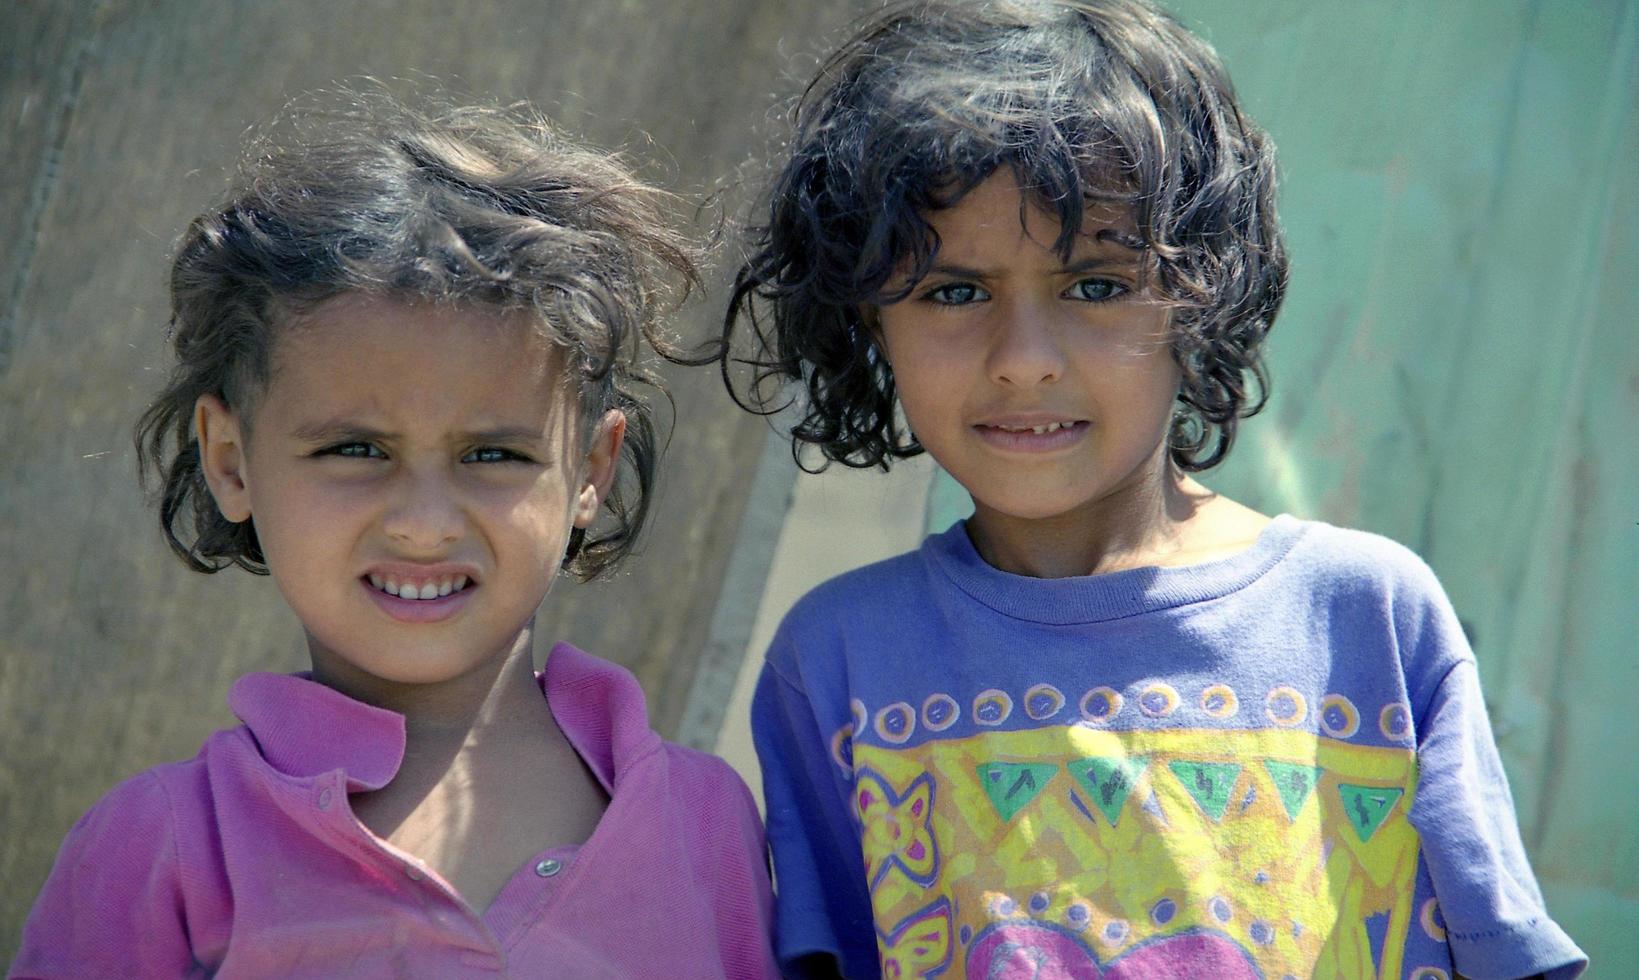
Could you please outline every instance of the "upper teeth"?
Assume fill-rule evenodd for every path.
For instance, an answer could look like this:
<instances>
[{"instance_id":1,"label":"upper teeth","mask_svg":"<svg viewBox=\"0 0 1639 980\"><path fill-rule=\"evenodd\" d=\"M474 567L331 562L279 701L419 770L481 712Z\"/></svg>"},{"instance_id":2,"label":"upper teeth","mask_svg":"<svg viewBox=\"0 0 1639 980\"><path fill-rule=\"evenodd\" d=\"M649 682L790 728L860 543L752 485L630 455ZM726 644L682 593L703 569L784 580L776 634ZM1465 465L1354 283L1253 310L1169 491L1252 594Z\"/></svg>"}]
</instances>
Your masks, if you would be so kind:
<instances>
[{"instance_id":1,"label":"upper teeth","mask_svg":"<svg viewBox=\"0 0 1639 980\"><path fill-rule=\"evenodd\" d=\"M403 599L428 600L448 595L463 590L470 582L466 575L448 576L436 581L428 581L420 585L409 582L401 584L392 577L371 573L368 579L375 588Z\"/></svg>"},{"instance_id":2,"label":"upper teeth","mask_svg":"<svg viewBox=\"0 0 1639 980\"><path fill-rule=\"evenodd\" d=\"M1073 422L1052 422L1041 425L1031 426L1000 426L1008 431L1019 432L1028 431L1040 435L1057 431L1062 428L1068 428L1072 426Z\"/></svg>"}]
</instances>

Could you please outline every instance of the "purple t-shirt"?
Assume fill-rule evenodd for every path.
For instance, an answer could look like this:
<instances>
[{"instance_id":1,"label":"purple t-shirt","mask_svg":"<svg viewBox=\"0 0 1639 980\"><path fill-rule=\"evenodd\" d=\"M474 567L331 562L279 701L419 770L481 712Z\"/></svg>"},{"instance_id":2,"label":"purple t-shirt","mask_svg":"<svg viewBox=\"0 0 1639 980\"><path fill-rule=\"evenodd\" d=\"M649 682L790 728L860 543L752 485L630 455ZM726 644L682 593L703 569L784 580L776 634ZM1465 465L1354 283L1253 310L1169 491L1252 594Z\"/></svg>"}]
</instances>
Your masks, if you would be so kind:
<instances>
[{"instance_id":1,"label":"purple t-shirt","mask_svg":"<svg viewBox=\"0 0 1639 980\"><path fill-rule=\"evenodd\" d=\"M195 759L153 768L115 788L74 826L25 926L23 948L11 968L12 977L353 976L436 977L487 975L594 978L666 977L759 978L776 976L768 935L772 903L760 823L751 795L734 771L714 757L664 742L649 728L642 691L626 670L560 643L550 655L540 684L559 725L611 798L592 836L577 848L545 848L525 862L481 916L424 863L371 834L351 813L347 793L380 788L393 778L404 756L404 719L298 676L251 674L236 682L229 702L244 725L212 735Z\"/></svg>"},{"instance_id":2,"label":"purple t-shirt","mask_svg":"<svg viewBox=\"0 0 1639 980\"><path fill-rule=\"evenodd\" d=\"M753 707L753 732L763 767L778 894L777 945L783 963L814 953L834 955L846 976L1268 977L1361 976L1407 978L1576 976L1586 958L1548 915L1523 849L1467 642L1435 577L1415 555L1383 538L1280 516L1245 553L1207 564L1044 581L1003 573L981 560L960 523L917 551L843 576L816 589L789 613L771 646Z\"/></svg>"}]
</instances>

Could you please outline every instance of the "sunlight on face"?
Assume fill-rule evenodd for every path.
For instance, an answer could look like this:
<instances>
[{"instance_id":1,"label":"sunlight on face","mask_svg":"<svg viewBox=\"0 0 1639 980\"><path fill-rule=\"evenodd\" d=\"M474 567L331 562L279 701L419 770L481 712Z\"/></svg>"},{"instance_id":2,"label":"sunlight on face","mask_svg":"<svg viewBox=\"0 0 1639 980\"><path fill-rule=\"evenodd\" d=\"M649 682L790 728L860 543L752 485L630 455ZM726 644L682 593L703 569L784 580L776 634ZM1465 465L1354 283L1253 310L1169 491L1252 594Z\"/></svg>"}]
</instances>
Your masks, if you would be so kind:
<instances>
[{"instance_id":1,"label":"sunlight on face","mask_svg":"<svg viewBox=\"0 0 1639 980\"><path fill-rule=\"evenodd\" d=\"M307 633L316 669L397 684L427 684L455 677L508 653L554 581L572 526L585 526L597 509L598 466L588 467L586 449L608 449L602 425L584 450L575 388L566 380L562 353L537 333L523 315L504 315L485 309L345 295L328 301L283 331L275 345L271 379L254 406L254 430L237 443L237 471L211 483L229 519L252 518L273 578ZM239 437L231 411L213 419L201 399L201 429L214 426L225 440Z\"/></svg>"},{"instance_id":2,"label":"sunlight on face","mask_svg":"<svg viewBox=\"0 0 1639 980\"><path fill-rule=\"evenodd\" d=\"M1032 521L1119 512L1135 497L1159 492L1166 472L1165 444L1180 375L1171 355L1168 308L1144 289L1144 253L1131 246L1137 234L1130 214L1119 208L1091 205L1067 261L1051 248L1060 230L1057 218L1032 205L1021 208L1022 195L1010 170L992 175L952 207L928 216L941 244L930 271L903 300L878 309L880 336L907 420L927 451L975 498L975 528L1000 519Z\"/></svg>"}]
</instances>

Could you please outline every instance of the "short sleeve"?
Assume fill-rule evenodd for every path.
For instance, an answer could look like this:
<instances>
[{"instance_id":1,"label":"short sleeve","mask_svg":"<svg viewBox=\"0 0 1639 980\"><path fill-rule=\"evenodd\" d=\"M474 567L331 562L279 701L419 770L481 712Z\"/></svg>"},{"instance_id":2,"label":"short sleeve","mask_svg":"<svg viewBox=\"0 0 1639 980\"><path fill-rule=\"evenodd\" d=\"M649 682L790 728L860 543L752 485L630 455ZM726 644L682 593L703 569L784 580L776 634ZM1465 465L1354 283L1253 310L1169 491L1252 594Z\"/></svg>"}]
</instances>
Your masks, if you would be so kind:
<instances>
[{"instance_id":1,"label":"short sleeve","mask_svg":"<svg viewBox=\"0 0 1639 980\"><path fill-rule=\"evenodd\" d=\"M64 840L52 870L24 926L21 949L7 975L16 978L107 976L181 977L203 974L192 954L188 936L171 809L162 781L149 771L115 788L75 824Z\"/></svg>"},{"instance_id":2,"label":"short sleeve","mask_svg":"<svg viewBox=\"0 0 1639 980\"><path fill-rule=\"evenodd\" d=\"M837 764L831 759L829 738L820 728L808 696L770 664L759 678L752 706L752 732L762 771L767 810L767 828L774 864L776 896L776 947L782 967L793 977L802 974L798 961L816 954L828 954L836 959L839 971L846 977L874 977L880 974L871 908L858 833L847 807L847 791Z\"/></svg>"},{"instance_id":3,"label":"short sleeve","mask_svg":"<svg viewBox=\"0 0 1639 980\"><path fill-rule=\"evenodd\" d=\"M715 889L712 905L724 975L730 978L764 978L776 976L771 942L773 901L763 827L752 796L739 775L715 757L701 780L711 785L712 805L699 808L705 820L696 832L712 845L704 849L710 865L709 877Z\"/></svg>"},{"instance_id":4,"label":"short sleeve","mask_svg":"<svg viewBox=\"0 0 1639 980\"><path fill-rule=\"evenodd\" d=\"M1464 658L1451 667L1432 694L1418 734L1419 781L1410 819L1417 828L1456 967L1461 974L1478 980L1546 974L1551 979L1576 977L1586 967L1586 956L1548 914L1520 837L1513 803L1486 713L1474 660Z\"/></svg>"}]
</instances>

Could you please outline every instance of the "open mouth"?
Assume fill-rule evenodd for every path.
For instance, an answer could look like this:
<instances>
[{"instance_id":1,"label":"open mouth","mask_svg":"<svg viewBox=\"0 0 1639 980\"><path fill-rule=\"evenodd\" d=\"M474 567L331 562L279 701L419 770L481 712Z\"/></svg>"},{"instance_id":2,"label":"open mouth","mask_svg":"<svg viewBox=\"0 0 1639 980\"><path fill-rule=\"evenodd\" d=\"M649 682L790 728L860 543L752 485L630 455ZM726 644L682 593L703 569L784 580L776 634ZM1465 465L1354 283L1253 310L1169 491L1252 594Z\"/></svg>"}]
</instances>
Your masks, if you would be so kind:
<instances>
[{"instance_id":1,"label":"open mouth","mask_svg":"<svg viewBox=\"0 0 1639 980\"><path fill-rule=\"evenodd\" d=\"M459 593L468 588L470 583L469 577L463 574L446 576L436 579L418 582L397 580L372 573L366 577L372 587L385 594L406 600L429 601Z\"/></svg>"},{"instance_id":2,"label":"open mouth","mask_svg":"<svg viewBox=\"0 0 1639 980\"><path fill-rule=\"evenodd\" d=\"M1045 453L1058 451L1079 443L1089 428L1089 421L1080 419L1040 421L1025 419L1017 421L979 423L973 427L978 436L995 449L1010 452Z\"/></svg>"},{"instance_id":3,"label":"open mouth","mask_svg":"<svg viewBox=\"0 0 1639 980\"><path fill-rule=\"evenodd\" d=\"M1079 423L1072 421L1064 421L1062 422L1051 422L1040 425L1026 426L996 425L987 426L1005 432L1022 434L1025 433L1032 433L1036 435L1043 435L1074 427Z\"/></svg>"}]
</instances>

